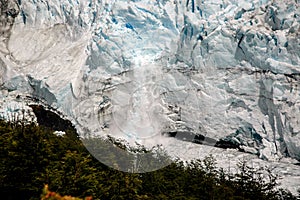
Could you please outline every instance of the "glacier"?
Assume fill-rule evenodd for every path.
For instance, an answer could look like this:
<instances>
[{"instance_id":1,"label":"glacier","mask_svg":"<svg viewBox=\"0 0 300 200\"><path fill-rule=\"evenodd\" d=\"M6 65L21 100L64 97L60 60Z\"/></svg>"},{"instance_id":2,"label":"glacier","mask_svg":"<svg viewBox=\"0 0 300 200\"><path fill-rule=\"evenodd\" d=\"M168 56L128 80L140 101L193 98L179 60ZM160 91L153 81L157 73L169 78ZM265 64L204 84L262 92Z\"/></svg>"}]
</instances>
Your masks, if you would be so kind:
<instances>
[{"instance_id":1,"label":"glacier","mask_svg":"<svg viewBox=\"0 0 300 200\"><path fill-rule=\"evenodd\" d=\"M207 155L212 151L226 165L228 150L213 147L225 142L236 145L241 150L250 154L236 152L232 154L260 160L259 162L290 166L284 162L295 163L300 161L300 25L300 5L298 0L281 1L277 0L239 0L142 0L90 0L46 1L40 0L14 1L4 0L1 6L0 76L0 117L10 120L13 112L20 112L19 105L35 121L31 108L25 105L38 102L57 110L73 123L82 137L89 135L101 136L110 135L123 138L132 143L138 142L150 147L162 143L172 155L185 159L198 158L200 154ZM299 167L294 166L293 177L299 182ZM200 143L205 145L194 144L195 136L201 136ZM164 135L174 135L175 138L169 138Z\"/></svg>"}]
</instances>

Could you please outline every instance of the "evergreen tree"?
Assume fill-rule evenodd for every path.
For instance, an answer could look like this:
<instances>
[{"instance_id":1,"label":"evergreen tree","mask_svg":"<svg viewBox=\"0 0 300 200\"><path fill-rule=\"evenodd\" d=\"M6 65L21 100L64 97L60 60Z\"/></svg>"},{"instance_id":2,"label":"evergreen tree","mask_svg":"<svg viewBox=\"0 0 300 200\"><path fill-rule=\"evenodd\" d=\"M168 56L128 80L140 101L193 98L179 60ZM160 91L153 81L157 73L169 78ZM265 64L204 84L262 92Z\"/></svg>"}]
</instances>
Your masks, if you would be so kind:
<instances>
[{"instance_id":1,"label":"evergreen tree","mask_svg":"<svg viewBox=\"0 0 300 200\"><path fill-rule=\"evenodd\" d=\"M43 186L47 185L52 192L44 189L42 199L56 200L72 198L68 196L59 196L56 191L63 195L71 195L80 198L91 196L95 199L178 199L186 200L199 199L229 200L246 199L253 200L262 199L281 200L286 199L297 200L296 196L286 190L278 189L277 178L267 169L257 169L250 167L244 161L239 164L239 172L235 174L230 174L221 169L217 170L214 158L210 156L203 160L195 160L187 163L177 160L173 161L170 165L156 171L138 174L118 171L105 166L89 153L85 147L88 142L96 152L107 154L107 158L118 165L122 164L119 159L115 159L116 154L110 150L112 145L109 141L96 138L90 139L83 144L74 130L67 130L65 135L61 136L55 135L51 129L33 124L17 123L12 124L0 121L0 197L6 199L40 199ZM159 156L156 151L145 149L142 145L137 148L128 149L128 145L119 144L125 156L121 162L132 162L132 153L144 153L154 159L149 165L156 165L163 161L169 161L163 151ZM148 161L148 157L141 157L138 159ZM110 138L110 142L118 142L117 140Z\"/></svg>"}]
</instances>

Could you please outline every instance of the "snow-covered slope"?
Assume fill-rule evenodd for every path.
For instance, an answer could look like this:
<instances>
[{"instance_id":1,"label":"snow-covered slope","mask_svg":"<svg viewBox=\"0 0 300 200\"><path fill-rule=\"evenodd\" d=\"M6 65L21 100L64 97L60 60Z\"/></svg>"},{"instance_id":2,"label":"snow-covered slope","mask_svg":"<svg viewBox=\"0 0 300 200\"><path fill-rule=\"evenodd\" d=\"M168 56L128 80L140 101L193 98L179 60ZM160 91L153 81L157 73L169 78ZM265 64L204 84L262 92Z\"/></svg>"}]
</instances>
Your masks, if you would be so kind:
<instances>
[{"instance_id":1,"label":"snow-covered slope","mask_svg":"<svg viewBox=\"0 0 300 200\"><path fill-rule=\"evenodd\" d=\"M19 0L15 2L11 1L5 6L1 6L1 21L3 29L0 43L1 102L2 116L8 116L8 107L4 102L11 102L17 95L34 97L59 110L73 122L81 134L121 136L130 142L136 141L150 146L156 144L173 145L161 134L170 133L180 135L181 139L193 141L195 135L205 136L202 142L213 146L218 141L228 141L241 147L244 151L252 153L266 160L279 160L286 156L300 160L300 4L298 0L274 1L260 0L249 1L245 0L156 0L71 0L65 1ZM189 148L183 145L179 148L174 145L179 155L183 148Z\"/></svg>"}]
</instances>

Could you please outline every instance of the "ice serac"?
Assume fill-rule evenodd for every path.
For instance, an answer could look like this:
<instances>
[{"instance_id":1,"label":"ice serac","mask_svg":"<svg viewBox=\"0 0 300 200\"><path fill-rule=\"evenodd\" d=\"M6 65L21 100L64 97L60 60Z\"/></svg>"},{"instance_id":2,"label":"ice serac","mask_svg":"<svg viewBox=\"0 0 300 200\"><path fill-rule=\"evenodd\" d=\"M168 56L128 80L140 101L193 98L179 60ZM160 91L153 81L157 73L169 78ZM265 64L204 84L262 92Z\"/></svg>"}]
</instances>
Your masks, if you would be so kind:
<instances>
[{"instance_id":1,"label":"ice serac","mask_svg":"<svg viewBox=\"0 0 300 200\"><path fill-rule=\"evenodd\" d=\"M202 11L200 17L190 12L185 13L185 20L178 44L176 53L169 63L190 78L198 92L199 111L203 114L198 116L196 121L206 129L206 136L234 142L240 144L245 151L258 154L261 158L272 159L284 156L290 156L299 159L299 113L299 3L294 1L288 2L284 5L278 1L272 2L252 2L240 1L227 4L220 1L217 7L206 7L206 13ZM214 14L207 12L213 8ZM287 47L293 40L291 48ZM201 3L198 8L204 8Z\"/></svg>"},{"instance_id":2,"label":"ice serac","mask_svg":"<svg viewBox=\"0 0 300 200\"><path fill-rule=\"evenodd\" d=\"M197 1L193 0L180 1L174 0L146 1L99 0L39 1L29 0L27 1L3 1L8 3L1 6L1 41L0 67L1 101L11 100L18 96L31 96L57 109L73 122L81 134L104 135L108 134L150 145L164 142L164 134L175 135L178 139L216 146L224 145L238 146L241 150L255 154L266 160L276 160L286 156L300 160L300 10L299 0L276 1L256 0L252 1L220 0ZM6 113L6 106L1 106L1 113Z\"/></svg>"}]
</instances>

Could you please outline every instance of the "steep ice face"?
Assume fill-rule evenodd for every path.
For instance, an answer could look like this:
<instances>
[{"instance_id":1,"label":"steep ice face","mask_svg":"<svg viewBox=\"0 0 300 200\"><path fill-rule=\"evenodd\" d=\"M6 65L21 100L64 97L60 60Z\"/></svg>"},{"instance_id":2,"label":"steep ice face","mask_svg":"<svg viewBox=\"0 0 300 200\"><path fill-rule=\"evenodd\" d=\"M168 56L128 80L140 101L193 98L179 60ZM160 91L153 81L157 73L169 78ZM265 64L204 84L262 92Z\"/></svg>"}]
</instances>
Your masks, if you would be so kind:
<instances>
[{"instance_id":1,"label":"steep ice face","mask_svg":"<svg viewBox=\"0 0 300 200\"><path fill-rule=\"evenodd\" d=\"M300 51L299 30L300 18L299 1L267 1L263 0L247 1L226 0L200 1L191 0L183 1L120 1L71 0L67 1L32 1L23 1L7 6L2 18L7 25L6 33L1 36L0 66L2 90L2 100L9 99L19 94L32 96L61 111L74 123L81 134L102 135L109 134L145 144L150 146L158 143L171 144L161 136L165 133L180 133L185 140L192 141L195 135L201 135L214 140L203 139L208 143L215 143L220 140L238 144L244 151L256 154L261 158L272 160L288 156L300 160L300 95L299 91L300 69L299 63ZM13 7L17 14L11 15Z\"/></svg>"}]
</instances>

